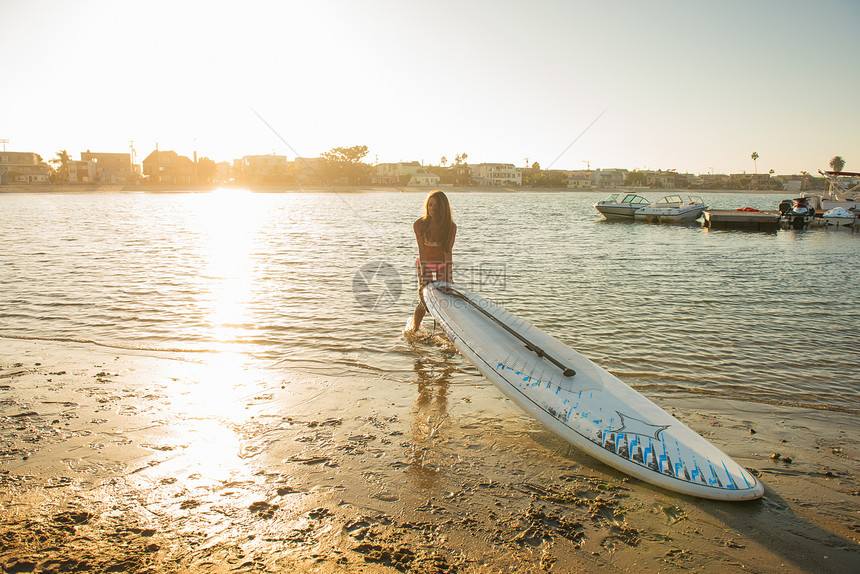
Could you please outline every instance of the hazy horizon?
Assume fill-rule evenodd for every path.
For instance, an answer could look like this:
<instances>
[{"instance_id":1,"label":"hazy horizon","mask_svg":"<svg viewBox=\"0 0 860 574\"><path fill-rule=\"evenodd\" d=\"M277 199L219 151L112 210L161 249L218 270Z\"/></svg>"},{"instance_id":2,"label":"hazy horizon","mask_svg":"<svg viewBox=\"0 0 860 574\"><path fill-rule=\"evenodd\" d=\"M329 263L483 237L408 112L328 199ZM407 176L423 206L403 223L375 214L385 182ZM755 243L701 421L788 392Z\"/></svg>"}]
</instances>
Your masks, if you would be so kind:
<instances>
[{"instance_id":1,"label":"hazy horizon","mask_svg":"<svg viewBox=\"0 0 860 574\"><path fill-rule=\"evenodd\" d=\"M81 151L126 152L134 139L138 162L156 148L223 161L263 154L312 157L337 146L368 145L367 162L419 161L436 164L466 151L469 163L498 162L522 166L538 161L543 169L659 169L695 173L818 173L836 154L846 159L846 172L860 169L860 110L855 101L860 85L853 58L860 52L860 5L846 0L832 0L811 5L800 1L728 2L706 6L678 1L613 3L541 1L527 5L513 2L438 2L428 6L387 1L296 3L111 3L15 2L0 0L0 48L7 56L0 139L8 139L7 151L34 151L47 160L64 148L76 159Z\"/></svg>"}]
</instances>

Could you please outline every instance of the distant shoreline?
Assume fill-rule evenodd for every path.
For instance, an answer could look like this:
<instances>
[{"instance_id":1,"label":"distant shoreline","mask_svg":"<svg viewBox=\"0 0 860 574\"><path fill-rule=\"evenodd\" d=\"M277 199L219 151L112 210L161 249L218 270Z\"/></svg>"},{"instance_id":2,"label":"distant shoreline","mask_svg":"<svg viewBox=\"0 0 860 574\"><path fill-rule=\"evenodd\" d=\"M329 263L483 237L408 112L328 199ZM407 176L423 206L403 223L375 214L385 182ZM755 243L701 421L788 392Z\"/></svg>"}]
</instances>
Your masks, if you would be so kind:
<instances>
[{"instance_id":1,"label":"distant shoreline","mask_svg":"<svg viewBox=\"0 0 860 574\"><path fill-rule=\"evenodd\" d=\"M392 187L388 186L310 186L218 184L171 186L147 184L105 184L101 185L85 184L76 185L72 184L59 185L51 184L14 184L0 186L0 193L92 193L96 192L107 193L123 192L128 193L144 192L149 193L208 193L219 189L241 191L245 190L258 193L294 193L298 192L331 193L360 193L377 192L424 193L436 189L452 192L502 192L515 193L519 192L586 193L634 193L656 195L666 195L676 193L704 194L725 193L788 195L792 196L800 192L781 190L744 190L738 189L702 190L680 189L651 189L636 187L604 188L590 188L586 189L572 188L467 186Z\"/></svg>"}]
</instances>

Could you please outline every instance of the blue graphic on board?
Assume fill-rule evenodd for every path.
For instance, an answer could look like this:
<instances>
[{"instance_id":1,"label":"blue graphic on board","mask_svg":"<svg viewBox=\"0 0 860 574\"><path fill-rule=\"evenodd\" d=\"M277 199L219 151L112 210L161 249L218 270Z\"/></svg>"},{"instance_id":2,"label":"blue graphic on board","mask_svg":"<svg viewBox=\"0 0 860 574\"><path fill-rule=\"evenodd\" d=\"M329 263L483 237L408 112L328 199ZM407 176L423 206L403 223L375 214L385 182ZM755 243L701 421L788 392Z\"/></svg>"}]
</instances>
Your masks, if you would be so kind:
<instances>
[{"instance_id":1,"label":"blue graphic on board","mask_svg":"<svg viewBox=\"0 0 860 574\"><path fill-rule=\"evenodd\" d=\"M631 389L616 377L534 327L462 288L446 284L435 284L424 288L429 309L459 350L507 396L549 428L602 461L641 479L674 490L713 499L746 500L761 496L763 489L752 475L692 431ZM450 301L469 303L451 306Z\"/></svg>"},{"instance_id":2,"label":"blue graphic on board","mask_svg":"<svg viewBox=\"0 0 860 574\"><path fill-rule=\"evenodd\" d=\"M630 434L652 438L656 440L661 440L660 433L671 425L654 425L620 412L616 411L621 419L621 427L608 432L612 432Z\"/></svg>"}]
</instances>

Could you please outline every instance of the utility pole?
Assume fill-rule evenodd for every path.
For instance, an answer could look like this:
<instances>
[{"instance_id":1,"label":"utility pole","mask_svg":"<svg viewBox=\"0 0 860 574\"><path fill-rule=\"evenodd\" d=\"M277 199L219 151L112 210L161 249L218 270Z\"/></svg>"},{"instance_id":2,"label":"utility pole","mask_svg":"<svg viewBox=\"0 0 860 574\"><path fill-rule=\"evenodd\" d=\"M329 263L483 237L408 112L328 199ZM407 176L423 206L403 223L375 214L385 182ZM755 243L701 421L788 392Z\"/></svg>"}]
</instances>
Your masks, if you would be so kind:
<instances>
[{"instance_id":1,"label":"utility pole","mask_svg":"<svg viewBox=\"0 0 860 574\"><path fill-rule=\"evenodd\" d=\"M130 153L131 163L130 168L132 172L134 172L135 158L136 153L134 147L134 140L129 140Z\"/></svg>"},{"instance_id":2,"label":"utility pole","mask_svg":"<svg viewBox=\"0 0 860 574\"><path fill-rule=\"evenodd\" d=\"M588 160L581 160L582 162L587 164L587 170L590 171L590 161Z\"/></svg>"},{"instance_id":3,"label":"utility pole","mask_svg":"<svg viewBox=\"0 0 860 574\"><path fill-rule=\"evenodd\" d=\"M0 143L4 144L3 145L3 150L5 153L6 149L6 144L10 143L8 139L0 139Z\"/></svg>"},{"instance_id":4,"label":"utility pole","mask_svg":"<svg viewBox=\"0 0 860 574\"><path fill-rule=\"evenodd\" d=\"M130 158L131 160L129 168L133 178L135 182L139 183L140 173L135 167L136 152L134 146L134 140L129 140L130 154Z\"/></svg>"}]
</instances>

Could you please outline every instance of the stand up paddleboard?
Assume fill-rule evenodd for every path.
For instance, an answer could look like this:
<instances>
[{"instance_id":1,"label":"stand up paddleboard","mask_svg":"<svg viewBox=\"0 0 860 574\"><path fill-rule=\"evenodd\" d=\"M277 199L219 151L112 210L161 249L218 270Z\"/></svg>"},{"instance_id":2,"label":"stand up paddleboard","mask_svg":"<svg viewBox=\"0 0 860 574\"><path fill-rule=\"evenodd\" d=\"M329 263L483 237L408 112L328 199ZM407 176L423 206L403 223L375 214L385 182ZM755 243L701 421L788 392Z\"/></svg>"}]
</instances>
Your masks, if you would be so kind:
<instances>
[{"instance_id":1,"label":"stand up paddleboard","mask_svg":"<svg viewBox=\"0 0 860 574\"><path fill-rule=\"evenodd\" d=\"M692 430L611 374L558 340L474 293L449 283L435 282L423 287L423 300L426 307L458 350L509 398L549 429L599 460L629 475L672 491L715 500L750 500L763 496L763 485L744 468Z\"/></svg>"}]
</instances>

